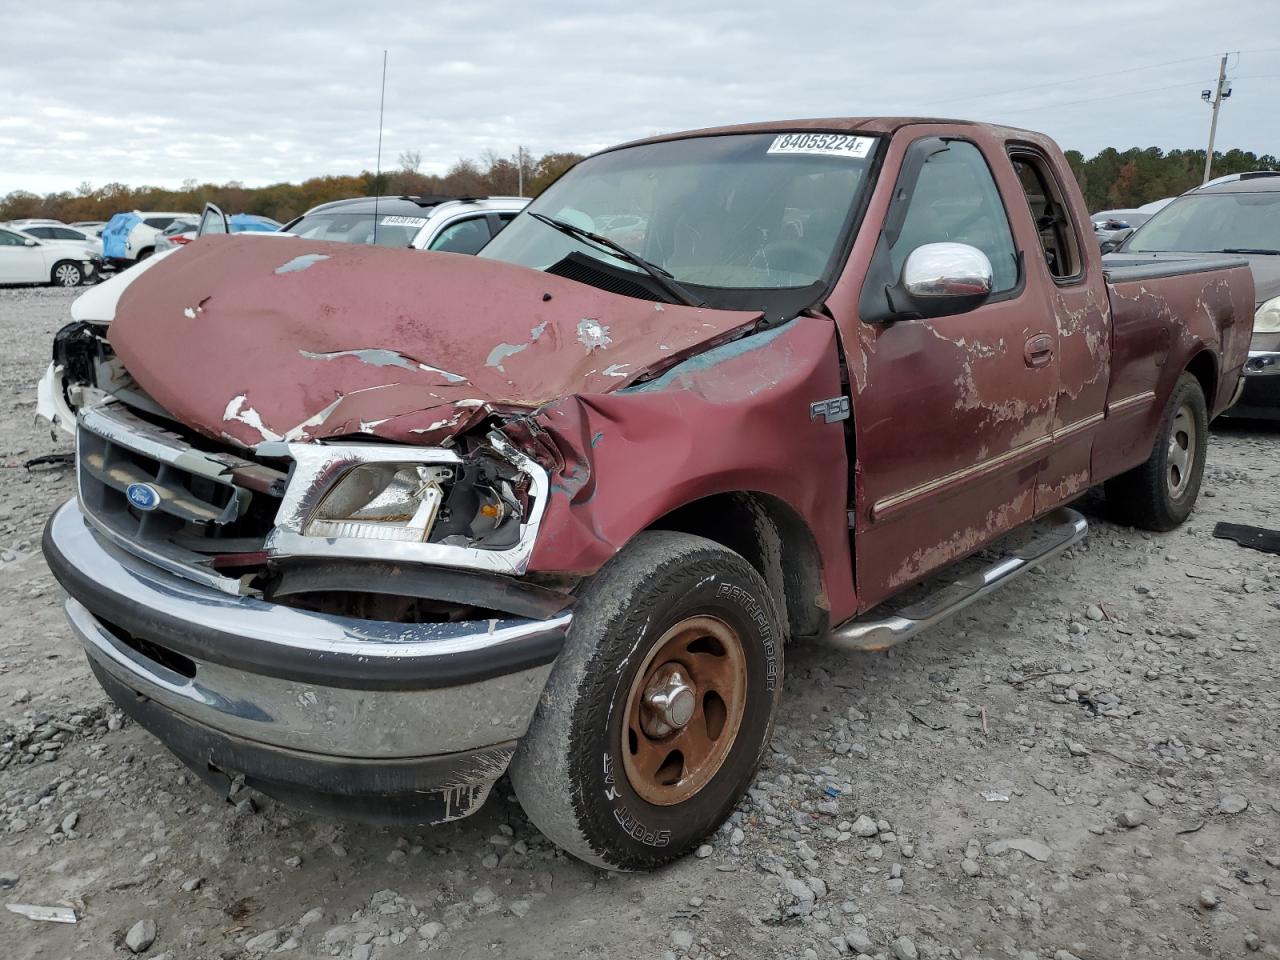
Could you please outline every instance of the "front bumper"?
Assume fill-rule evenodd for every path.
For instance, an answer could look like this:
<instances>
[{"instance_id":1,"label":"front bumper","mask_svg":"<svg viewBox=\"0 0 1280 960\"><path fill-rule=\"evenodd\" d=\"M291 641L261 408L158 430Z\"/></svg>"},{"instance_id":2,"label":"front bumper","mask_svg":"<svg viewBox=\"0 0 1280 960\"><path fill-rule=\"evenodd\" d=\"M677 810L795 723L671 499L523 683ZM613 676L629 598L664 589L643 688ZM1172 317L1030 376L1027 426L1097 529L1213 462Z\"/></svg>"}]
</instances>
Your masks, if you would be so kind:
<instances>
[{"instance_id":1,"label":"front bumper","mask_svg":"<svg viewBox=\"0 0 1280 960\"><path fill-rule=\"evenodd\" d=\"M1241 394L1237 402L1226 411L1227 415L1239 418L1280 419L1280 351L1251 350L1243 370Z\"/></svg>"},{"instance_id":2,"label":"front bumper","mask_svg":"<svg viewBox=\"0 0 1280 960\"><path fill-rule=\"evenodd\" d=\"M477 809L509 762L516 741L525 733L572 616L566 613L545 621L517 619L439 624L387 623L332 616L228 594L160 569L101 540L87 525L76 501L61 506L47 524L43 547L51 569L68 593L67 615L102 685L117 703L206 780L225 787L238 779L283 801L320 812L364 819L439 822L464 816Z\"/></svg>"}]
</instances>

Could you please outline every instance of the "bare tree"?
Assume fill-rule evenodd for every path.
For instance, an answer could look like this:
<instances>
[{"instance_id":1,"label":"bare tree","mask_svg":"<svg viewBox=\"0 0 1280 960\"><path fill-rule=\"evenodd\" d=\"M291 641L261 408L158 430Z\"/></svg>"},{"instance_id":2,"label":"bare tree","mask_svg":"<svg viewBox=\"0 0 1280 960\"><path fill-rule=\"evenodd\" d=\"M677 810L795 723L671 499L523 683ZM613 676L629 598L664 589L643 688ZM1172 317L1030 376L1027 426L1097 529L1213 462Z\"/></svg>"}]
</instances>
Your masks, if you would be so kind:
<instances>
[{"instance_id":1,"label":"bare tree","mask_svg":"<svg viewBox=\"0 0 1280 960\"><path fill-rule=\"evenodd\" d=\"M406 173L418 174L422 163L422 157L420 151L414 150L405 150L400 153L398 160L399 169Z\"/></svg>"}]
</instances>

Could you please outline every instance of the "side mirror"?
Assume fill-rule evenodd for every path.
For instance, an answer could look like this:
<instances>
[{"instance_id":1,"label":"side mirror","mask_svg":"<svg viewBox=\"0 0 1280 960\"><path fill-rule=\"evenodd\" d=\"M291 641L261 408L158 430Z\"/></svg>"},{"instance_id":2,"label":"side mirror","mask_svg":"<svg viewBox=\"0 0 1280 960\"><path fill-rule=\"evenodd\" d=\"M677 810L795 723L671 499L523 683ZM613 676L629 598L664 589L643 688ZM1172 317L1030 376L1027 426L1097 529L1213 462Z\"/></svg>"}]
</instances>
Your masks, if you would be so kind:
<instances>
[{"instance_id":1,"label":"side mirror","mask_svg":"<svg viewBox=\"0 0 1280 960\"><path fill-rule=\"evenodd\" d=\"M891 292L892 302L904 313L926 318L938 317L966 312L982 304L991 294L993 287L993 268L986 253L968 244L950 242L927 243L913 250L904 263L898 289Z\"/></svg>"},{"instance_id":2,"label":"side mirror","mask_svg":"<svg viewBox=\"0 0 1280 960\"><path fill-rule=\"evenodd\" d=\"M39 245L35 239L25 238L22 244L27 247L35 247Z\"/></svg>"}]
</instances>

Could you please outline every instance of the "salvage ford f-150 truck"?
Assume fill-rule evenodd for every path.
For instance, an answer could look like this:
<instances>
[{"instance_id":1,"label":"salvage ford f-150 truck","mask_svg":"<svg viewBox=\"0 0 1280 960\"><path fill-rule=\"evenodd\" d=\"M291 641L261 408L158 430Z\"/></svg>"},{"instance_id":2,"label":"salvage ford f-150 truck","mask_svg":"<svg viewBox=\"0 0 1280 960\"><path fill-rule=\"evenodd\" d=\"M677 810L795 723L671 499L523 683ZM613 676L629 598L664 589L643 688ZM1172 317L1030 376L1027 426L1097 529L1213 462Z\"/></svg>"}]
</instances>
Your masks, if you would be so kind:
<instances>
[{"instance_id":1,"label":"salvage ford f-150 truck","mask_svg":"<svg viewBox=\"0 0 1280 960\"><path fill-rule=\"evenodd\" d=\"M782 689L784 645L806 637L873 652L908 637L1079 541L1088 525L1065 504L1100 482L1121 522L1163 531L1185 520L1199 492L1209 420L1229 404L1247 354L1255 296L1243 261L1174 259L1104 270L1078 189L1057 146L1037 133L954 121L872 118L771 123L664 136L600 152L565 173L475 258L293 239L202 238L126 285L109 320L64 337L65 368L97 399L77 415L79 495L50 518L43 545L95 674L117 703L210 783L253 787L287 802L342 815L438 822L473 813L505 771L532 822L572 854L608 868L644 868L679 856L721 823L747 788L766 748ZM962 558L980 567L935 588L936 574Z\"/></svg>"}]
</instances>

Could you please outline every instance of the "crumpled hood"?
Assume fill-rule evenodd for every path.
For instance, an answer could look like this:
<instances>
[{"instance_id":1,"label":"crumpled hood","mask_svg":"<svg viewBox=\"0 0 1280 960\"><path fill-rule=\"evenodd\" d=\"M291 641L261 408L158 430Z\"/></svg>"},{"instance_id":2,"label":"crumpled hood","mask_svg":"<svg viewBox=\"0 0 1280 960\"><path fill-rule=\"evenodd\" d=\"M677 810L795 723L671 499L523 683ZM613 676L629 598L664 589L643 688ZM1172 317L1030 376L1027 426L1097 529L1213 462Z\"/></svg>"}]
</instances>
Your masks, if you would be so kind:
<instances>
[{"instance_id":1,"label":"crumpled hood","mask_svg":"<svg viewBox=\"0 0 1280 960\"><path fill-rule=\"evenodd\" d=\"M612 294L584 284L507 263L460 255L284 238L267 245L253 237L211 236L202 238L136 279L121 295L108 338L127 369L147 393L178 420L206 434L250 447L266 440L302 440L362 433L428 445L460 432L487 415L486 407L530 409L571 394L609 392L743 331L762 315L655 303Z\"/></svg>"}]
</instances>

